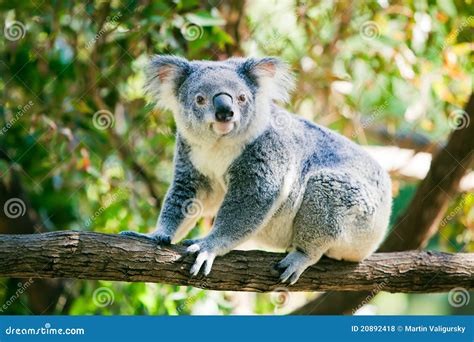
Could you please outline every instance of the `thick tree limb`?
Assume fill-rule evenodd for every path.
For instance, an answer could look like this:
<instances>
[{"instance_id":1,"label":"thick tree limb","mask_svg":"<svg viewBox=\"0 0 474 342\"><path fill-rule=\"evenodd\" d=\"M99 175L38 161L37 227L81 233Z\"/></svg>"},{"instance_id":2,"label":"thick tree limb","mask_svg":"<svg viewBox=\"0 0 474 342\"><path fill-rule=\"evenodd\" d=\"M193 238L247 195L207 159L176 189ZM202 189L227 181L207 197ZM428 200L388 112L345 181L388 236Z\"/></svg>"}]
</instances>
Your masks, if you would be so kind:
<instances>
[{"instance_id":1,"label":"thick tree limb","mask_svg":"<svg viewBox=\"0 0 474 342\"><path fill-rule=\"evenodd\" d=\"M278 282L278 277L272 273L272 268L284 255L259 251L234 251L223 257L218 257L209 276L190 277L189 270L194 260L194 256L184 254L184 247L174 246L159 248L149 240L98 233L65 231L50 233L26 235L0 235L0 276L28 278L66 278L95 279L137 282L156 282L192 286L215 290L256 291L262 292L270 291L283 287ZM340 262L325 258L305 272L295 285L288 287L289 291L316 291L337 290L341 291L380 290L392 292L442 292L461 286L467 289L474 289L474 254L463 253L451 254L432 252L411 251L402 253L384 253L376 254L361 263Z\"/></svg>"},{"instance_id":2,"label":"thick tree limb","mask_svg":"<svg viewBox=\"0 0 474 342\"><path fill-rule=\"evenodd\" d=\"M413 199L405 212L398 218L393 230L379 250L383 252L388 252L408 250L424 247L430 239L436 232L449 204L456 195L461 179L469 170L474 161L474 94L472 94L465 108L467 124L460 127L452 133L446 146L438 151L433 160L429 171L424 180L420 183ZM328 292L305 305L292 313L299 315L320 315L349 314L371 294L364 291L357 293L348 294L341 292Z\"/></svg>"}]
</instances>

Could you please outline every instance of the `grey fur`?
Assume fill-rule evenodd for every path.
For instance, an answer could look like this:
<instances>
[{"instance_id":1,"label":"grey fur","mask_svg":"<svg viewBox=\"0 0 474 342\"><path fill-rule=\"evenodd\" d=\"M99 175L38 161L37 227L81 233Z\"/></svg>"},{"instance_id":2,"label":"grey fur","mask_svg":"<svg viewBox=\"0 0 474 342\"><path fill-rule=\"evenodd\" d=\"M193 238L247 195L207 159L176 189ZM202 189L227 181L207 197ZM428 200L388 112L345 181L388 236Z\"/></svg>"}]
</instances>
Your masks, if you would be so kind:
<instances>
[{"instance_id":1,"label":"grey fur","mask_svg":"<svg viewBox=\"0 0 474 342\"><path fill-rule=\"evenodd\" d=\"M282 272L280 280L295 283L304 270L325 255L340 260L360 261L375 251L385 235L391 210L391 184L389 176L363 149L339 134L289 113L275 104L273 100L286 101L292 86L292 77L284 63L273 57L258 59L232 59L221 62L188 61L174 56L155 56L148 70L147 90L158 99L158 105L173 110L178 129L175 159L174 179L166 197L155 232L148 236L160 243L175 241L184 236L194 225L200 215L188 215L182 204L196 202L203 215L215 216L214 226L209 235L204 238L185 242L190 252L199 254L190 272L195 276L205 263L204 273L209 274L215 256L222 255L251 238L272 249L290 252L276 267ZM211 98L222 91L233 97L234 118L232 123L222 128L216 122ZM204 103L198 104L196 98L198 94L204 98ZM243 102L238 99L243 93L247 97ZM124 232L128 235L140 235L132 232Z\"/></svg>"}]
</instances>

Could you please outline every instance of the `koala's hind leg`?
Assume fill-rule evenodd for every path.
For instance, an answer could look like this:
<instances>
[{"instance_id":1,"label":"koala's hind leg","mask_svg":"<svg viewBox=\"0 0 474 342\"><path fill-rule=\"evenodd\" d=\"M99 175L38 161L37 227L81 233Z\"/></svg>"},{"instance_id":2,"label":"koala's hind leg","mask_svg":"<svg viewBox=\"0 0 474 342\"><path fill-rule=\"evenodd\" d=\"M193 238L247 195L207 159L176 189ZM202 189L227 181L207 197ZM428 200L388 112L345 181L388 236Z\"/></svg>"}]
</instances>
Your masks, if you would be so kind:
<instances>
[{"instance_id":1,"label":"koala's hind leg","mask_svg":"<svg viewBox=\"0 0 474 342\"><path fill-rule=\"evenodd\" d=\"M293 222L293 227L294 235L292 243L292 251L281 261L274 267L282 272L280 278L281 282L288 282L293 285L299 278L305 269L319 261L322 256L334 245L340 236L341 214L338 209L331 205L331 199L327 191L321 188L320 180L311 178L308 181L301 205L297 213Z\"/></svg>"}]
</instances>

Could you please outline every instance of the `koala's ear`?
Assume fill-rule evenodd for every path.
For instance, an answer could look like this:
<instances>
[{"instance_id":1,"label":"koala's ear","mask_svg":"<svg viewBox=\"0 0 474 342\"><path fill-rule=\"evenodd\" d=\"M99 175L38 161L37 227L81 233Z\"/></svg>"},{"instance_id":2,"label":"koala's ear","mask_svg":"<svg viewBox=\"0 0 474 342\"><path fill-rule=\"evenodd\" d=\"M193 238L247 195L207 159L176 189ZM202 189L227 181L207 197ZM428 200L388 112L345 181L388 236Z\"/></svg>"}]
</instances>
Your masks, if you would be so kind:
<instances>
[{"instance_id":1,"label":"koala's ear","mask_svg":"<svg viewBox=\"0 0 474 342\"><path fill-rule=\"evenodd\" d=\"M260 92L271 99L286 102L289 100L289 94L294 86L294 77L288 65L281 60L275 57L267 57L259 59L255 58L245 59L238 70L253 80L257 82Z\"/></svg>"},{"instance_id":2,"label":"koala's ear","mask_svg":"<svg viewBox=\"0 0 474 342\"><path fill-rule=\"evenodd\" d=\"M156 101L158 106L163 108L172 110L174 113L179 108L177 92L178 88L191 73L191 64L185 59L180 57L169 55L157 55L151 59L145 72L146 74L146 82L145 89L149 94L153 96Z\"/></svg>"}]
</instances>

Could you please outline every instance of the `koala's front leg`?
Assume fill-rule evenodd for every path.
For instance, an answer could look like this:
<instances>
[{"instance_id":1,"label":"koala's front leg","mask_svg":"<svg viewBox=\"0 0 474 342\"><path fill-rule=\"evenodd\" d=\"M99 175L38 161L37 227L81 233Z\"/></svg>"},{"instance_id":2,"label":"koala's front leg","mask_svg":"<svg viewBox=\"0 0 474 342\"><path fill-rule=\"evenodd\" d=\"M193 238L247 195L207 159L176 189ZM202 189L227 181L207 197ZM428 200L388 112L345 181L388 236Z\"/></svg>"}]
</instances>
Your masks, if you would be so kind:
<instances>
[{"instance_id":1,"label":"koala's front leg","mask_svg":"<svg viewBox=\"0 0 474 342\"><path fill-rule=\"evenodd\" d=\"M201 208L201 204L196 198L197 189L190 186L189 182L182 182L176 179L166 195L157 223L156 230L150 234L143 234L131 231L121 232L122 235L147 238L155 241L159 244L169 244L183 237L188 231L194 227L200 216Z\"/></svg>"},{"instance_id":2,"label":"koala's front leg","mask_svg":"<svg viewBox=\"0 0 474 342\"><path fill-rule=\"evenodd\" d=\"M157 223L156 230L150 234L143 234L131 231L123 232L120 234L129 236L140 237L154 240L159 244L169 244L184 237L189 230L193 228L200 217L202 213L202 204L196 197L199 190L207 186L207 179L195 169L189 159L182 141L178 140L175 161L175 166L173 183L167 193Z\"/></svg>"},{"instance_id":3,"label":"koala's front leg","mask_svg":"<svg viewBox=\"0 0 474 342\"><path fill-rule=\"evenodd\" d=\"M197 275L205 263L204 273L206 276L210 273L212 265L216 256L223 255L251 237L274 213L278 208L279 196L283 188L284 170L280 169L277 173L271 166L259 161L250 162L244 167L235 167L229 171L230 177L228 191L217 214L212 231L204 238L193 242L187 249L189 253L198 253L196 260L190 271L192 275Z\"/></svg>"}]
</instances>

